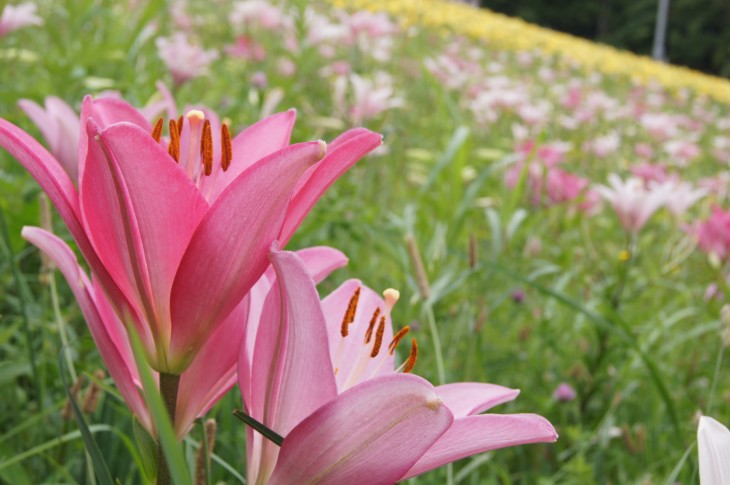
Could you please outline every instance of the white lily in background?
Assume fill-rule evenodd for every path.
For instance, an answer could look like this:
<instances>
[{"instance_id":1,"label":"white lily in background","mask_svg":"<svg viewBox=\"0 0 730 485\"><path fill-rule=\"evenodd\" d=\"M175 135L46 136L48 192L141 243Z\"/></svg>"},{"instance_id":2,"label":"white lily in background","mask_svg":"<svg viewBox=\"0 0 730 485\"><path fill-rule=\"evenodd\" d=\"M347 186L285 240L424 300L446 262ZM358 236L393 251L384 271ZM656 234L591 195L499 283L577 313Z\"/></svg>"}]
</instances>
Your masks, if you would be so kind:
<instances>
[{"instance_id":1,"label":"white lily in background","mask_svg":"<svg viewBox=\"0 0 730 485\"><path fill-rule=\"evenodd\" d=\"M699 421L698 432L698 447L700 478L701 485L717 485L730 484L730 430L718 421L710 417L702 416Z\"/></svg>"}]
</instances>

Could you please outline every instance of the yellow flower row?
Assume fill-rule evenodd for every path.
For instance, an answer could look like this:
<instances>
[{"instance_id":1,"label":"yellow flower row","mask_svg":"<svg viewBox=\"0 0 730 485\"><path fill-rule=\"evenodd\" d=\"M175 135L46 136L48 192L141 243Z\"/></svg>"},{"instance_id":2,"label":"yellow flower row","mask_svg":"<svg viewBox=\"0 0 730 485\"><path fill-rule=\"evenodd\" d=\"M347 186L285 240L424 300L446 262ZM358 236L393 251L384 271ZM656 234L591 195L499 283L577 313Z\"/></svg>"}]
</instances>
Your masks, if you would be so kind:
<instances>
[{"instance_id":1,"label":"yellow flower row","mask_svg":"<svg viewBox=\"0 0 730 485\"><path fill-rule=\"evenodd\" d=\"M649 58L537 26L519 19L458 3L449 3L442 0L327 0L339 8L389 12L405 25L422 25L443 33L456 32L466 36L481 39L498 48L520 51L538 48L545 53L558 55L567 60L571 60L588 69L595 69L606 74L624 75L640 83L655 81L672 90L689 89L730 105L730 80L704 74L687 68L660 63Z\"/></svg>"}]
</instances>

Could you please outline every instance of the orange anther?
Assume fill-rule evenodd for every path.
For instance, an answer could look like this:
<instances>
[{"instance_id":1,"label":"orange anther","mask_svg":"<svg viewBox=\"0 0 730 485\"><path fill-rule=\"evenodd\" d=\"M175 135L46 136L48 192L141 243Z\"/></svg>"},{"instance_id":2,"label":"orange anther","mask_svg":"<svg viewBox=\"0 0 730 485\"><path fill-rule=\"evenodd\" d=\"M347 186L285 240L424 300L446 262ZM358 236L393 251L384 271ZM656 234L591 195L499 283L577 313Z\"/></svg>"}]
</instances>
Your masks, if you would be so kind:
<instances>
[{"instance_id":1,"label":"orange anther","mask_svg":"<svg viewBox=\"0 0 730 485\"><path fill-rule=\"evenodd\" d=\"M341 333L342 337L346 337L348 334L348 328L350 324L354 321L356 311L361 289L359 286L355 291L350 300L342 321L341 328Z\"/></svg>"},{"instance_id":2,"label":"orange anther","mask_svg":"<svg viewBox=\"0 0 730 485\"><path fill-rule=\"evenodd\" d=\"M221 127L221 166L223 171L226 171L230 165L232 160L232 144L230 132L228 126L224 123Z\"/></svg>"},{"instance_id":3,"label":"orange anther","mask_svg":"<svg viewBox=\"0 0 730 485\"><path fill-rule=\"evenodd\" d=\"M169 142L168 152L175 161L178 163L180 155L180 139L177 125L175 121L171 119L169 122L170 144Z\"/></svg>"},{"instance_id":4,"label":"orange anther","mask_svg":"<svg viewBox=\"0 0 730 485\"><path fill-rule=\"evenodd\" d=\"M204 167L205 175L209 176L212 172L213 158L213 145L210 121L206 119L203 125L200 148Z\"/></svg>"},{"instance_id":5,"label":"orange anther","mask_svg":"<svg viewBox=\"0 0 730 485\"><path fill-rule=\"evenodd\" d=\"M405 365L403 372L408 374L412 370L415 365L417 359L418 353L418 349L417 342L415 338L413 338L412 341L410 353Z\"/></svg>"},{"instance_id":6,"label":"orange anther","mask_svg":"<svg viewBox=\"0 0 730 485\"><path fill-rule=\"evenodd\" d=\"M402 339L410 330L410 326L406 326L399 331L393 338L389 345L389 351L390 355L393 355L395 350Z\"/></svg>"},{"instance_id":7,"label":"orange anther","mask_svg":"<svg viewBox=\"0 0 730 485\"><path fill-rule=\"evenodd\" d=\"M178 137L181 136L183 128L183 122L184 118L182 114L178 117L177 124L177 129Z\"/></svg>"},{"instance_id":8,"label":"orange anther","mask_svg":"<svg viewBox=\"0 0 730 485\"><path fill-rule=\"evenodd\" d=\"M377 356L379 352L382 342L384 332L385 328L385 316L382 316L376 333L375 335L375 339L372 352L371 353L371 357L373 358Z\"/></svg>"},{"instance_id":9,"label":"orange anther","mask_svg":"<svg viewBox=\"0 0 730 485\"><path fill-rule=\"evenodd\" d=\"M372 334L378 319L378 317L380 313L380 307L377 307L369 323L369 325L365 335L365 344L369 343L372 337Z\"/></svg>"},{"instance_id":10,"label":"orange anther","mask_svg":"<svg viewBox=\"0 0 730 485\"><path fill-rule=\"evenodd\" d=\"M151 134L152 138L156 141L158 144L161 138L163 127L163 118L159 118L155 125Z\"/></svg>"}]
</instances>

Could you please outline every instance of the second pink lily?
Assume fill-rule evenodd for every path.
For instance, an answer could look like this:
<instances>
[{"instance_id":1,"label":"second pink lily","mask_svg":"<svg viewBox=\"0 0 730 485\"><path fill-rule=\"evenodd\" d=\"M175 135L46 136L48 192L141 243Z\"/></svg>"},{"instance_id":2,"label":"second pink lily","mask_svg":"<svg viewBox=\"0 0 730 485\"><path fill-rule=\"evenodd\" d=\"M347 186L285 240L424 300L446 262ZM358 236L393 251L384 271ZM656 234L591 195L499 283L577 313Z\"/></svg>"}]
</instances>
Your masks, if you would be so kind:
<instances>
[{"instance_id":1,"label":"second pink lily","mask_svg":"<svg viewBox=\"0 0 730 485\"><path fill-rule=\"evenodd\" d=\"M281 251L274 244L270 256L273 268L269 273L270 288L260 311L260 317L250 319L239 362L239 381L246 413L285 438L281 448L251 429L247 431L247 481L252 484L316 483L320 484L361 483L364 476L369 484L392 484L472 454L519 444L556 441L557 435L550 422L534 414L501 415L479 414L487 409L515 398L519 391L491 384L475 383L457 383L434 387L424 379L408 373L415 362L417 348L413 342L407 361L394 371L395 351L408 329L393 334L390 312L397 299L397 291L387 290L383 299L356 280L350 280L320 302L314 283L301 259L294 253Z\"/></svg>"}]
</instances>

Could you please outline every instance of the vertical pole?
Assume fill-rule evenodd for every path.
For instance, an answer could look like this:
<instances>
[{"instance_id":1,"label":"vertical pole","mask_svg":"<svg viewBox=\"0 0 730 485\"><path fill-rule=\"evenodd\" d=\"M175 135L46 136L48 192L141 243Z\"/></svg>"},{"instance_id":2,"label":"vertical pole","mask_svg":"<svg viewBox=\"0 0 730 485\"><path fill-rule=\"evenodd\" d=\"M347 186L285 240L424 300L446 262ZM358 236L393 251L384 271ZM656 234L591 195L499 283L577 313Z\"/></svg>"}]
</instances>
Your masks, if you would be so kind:
<instances>
[{"instance_id":1,"label":"vertical pole","mask_svg":"<svg viewBox=\"0 0 730 485\"><path fill-rule=\"evenodd\" d=\"M659 0L655 28L652 52L652 56L655 60L666 61L667 59L665 47L668 16L670 4L670 0Z\"/></svg>"}]
</instances>

